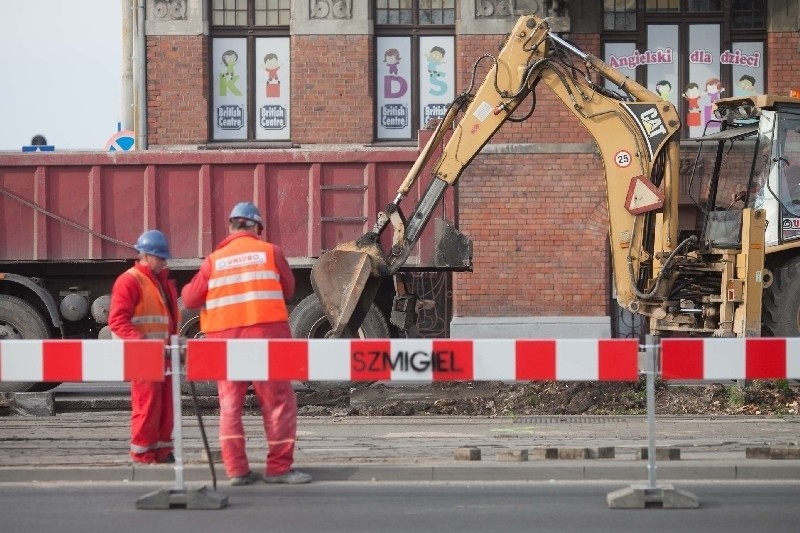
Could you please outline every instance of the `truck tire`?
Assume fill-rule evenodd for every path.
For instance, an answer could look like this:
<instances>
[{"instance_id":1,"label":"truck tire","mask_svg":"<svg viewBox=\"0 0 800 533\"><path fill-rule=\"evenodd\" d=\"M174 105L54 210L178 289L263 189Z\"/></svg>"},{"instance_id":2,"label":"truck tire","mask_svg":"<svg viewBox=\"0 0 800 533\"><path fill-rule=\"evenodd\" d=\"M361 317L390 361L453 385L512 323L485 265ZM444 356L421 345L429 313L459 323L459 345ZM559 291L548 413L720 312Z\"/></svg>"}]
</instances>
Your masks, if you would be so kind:
<instances>
[{"instance_id":1,"label":"truck tire","mask_svg":"<svg viewBox=\"0 0 800 533\"><path fill-rule=\"evenodd\" d=\"M200 329L199 322L199 310L195 309L186 309L184 308L181 296L178 299L178 305L180 314L179 335L188 338L202 338L205 336Z\"/></svg>"},{"instance_id":2,"label":"truck tire","mask_svg":"<svg viewBox=\"0 0 800 533\"><path fill-rule=\"evenodd\" d=\"M300 302L293 310L289 319L290 326L294 338L325 338L325 334L331 330L331 325L316 294L311 294ZM343 337L348 338L390 338L390 332L388 323L378 307L373 303L357 334L353 334L349 330L345 330ZM326 381L303 382L308 387L317 391L322 391L346 387L350 388L350 382Z\"/></svg>"},{"instance_id":3,"label":"truck tire","mask_svg":"<svg viewBox=\"0 0 800 533\"><path fill-rule=\"evenodd\" d=\"M311 294L300 302L293 310L288 321L294 338L325 338L325 334L331 330L331 325L316 294ZM389 338L390 334L388 323L378 307L373 303L356 335L346 329L342 337L347 338Z\"/></svg>"},{"instance_id":4,"label":"truck tire","mask_svg":"<svg viewBox=\"0 0 800 533\"><path fill-rule=\"evenodd\" d=\"M195 309L186 309L183 305L182 298L178 297L178 302L179 310L181 314L180 321L179 335L188 339L203 338L206 336L200 328L199 315L199 310ZM195 391L198 396L214 396L218 395L217 386L215 381L197 381L195 384ZM182 375L181 390L182 394L188 395L191 394L191 388Z\"/></svg>"},{"instance_id":5,"label":"truck tire","mask_svg":"<svg viewBox=\"0 0 800 533\"><path fill-rule=\"evenodd\" d=\"M17 297L6 295L0 295L0 340L27 339L43 339L51 337L45 320L37 310L25 301ZM55 387L60 383L12 382L0 382L0 392L41 392Z\"/></svg>"},{"instance_id":6,"label":"truck tire","mask_svg":"<svg viewBox=\"0 0 800 533\"><path fill-rule=\"evenodd\" d=\"M779 268L773 270L773 282L769 288L765 290L762 303L762 335L772 337L795 337L800 336L800 257L790 260Z\"/></svg>"}]
</instances>

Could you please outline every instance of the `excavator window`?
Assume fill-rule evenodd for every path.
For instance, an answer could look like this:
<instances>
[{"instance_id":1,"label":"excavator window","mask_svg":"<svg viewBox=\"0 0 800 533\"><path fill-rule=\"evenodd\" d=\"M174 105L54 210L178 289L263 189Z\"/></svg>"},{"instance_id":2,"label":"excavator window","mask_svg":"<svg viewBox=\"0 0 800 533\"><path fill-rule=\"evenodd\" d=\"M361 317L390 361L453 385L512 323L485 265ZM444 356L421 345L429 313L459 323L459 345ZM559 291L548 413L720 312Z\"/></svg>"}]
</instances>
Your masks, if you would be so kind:
<instances>
[{"instance_id":1,"label":"excavator window","mask_svg":"<svg viewBox=\"0 0 800 533\"><path fill-rule=\"evenodd\" d=\"M780 241L794 240L800 238L800 115L789 112L780 113L779 124L779 135L778 152L775 157L780 163L780 188L782 213Z\"/></svg>"},{"instance_id":2,"label":"excavator window","mask_svg":"<svg viewBox=\"0 0 800 533\"><path fill-rule=\"evenodd\" d=\"M739 247L742 220L741 209L746 206L751 207L756 202L761 189L759 177L764 171L763 164L759 164L759 160L768 160L772 143L760 137L758 124L733 124L726 129L695 139L699 144L692 180L689 193L697 206L703 213L703 224L700 242L713 247L734 248ZM742 171L750 168L752 172Z\"/></svg>"}]
</instances>

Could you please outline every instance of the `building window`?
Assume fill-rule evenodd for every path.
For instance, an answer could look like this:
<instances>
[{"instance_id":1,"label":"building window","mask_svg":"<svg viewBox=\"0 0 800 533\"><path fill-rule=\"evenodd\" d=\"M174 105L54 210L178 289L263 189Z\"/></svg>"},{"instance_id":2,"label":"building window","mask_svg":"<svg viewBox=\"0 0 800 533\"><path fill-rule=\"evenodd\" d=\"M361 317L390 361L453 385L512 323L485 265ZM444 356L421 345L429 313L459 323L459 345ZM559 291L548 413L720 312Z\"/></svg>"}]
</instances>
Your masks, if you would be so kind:
<instances>
[{"instance_id":1,"label":"building window","mask_svg":"<svg viewBox=\"0 0 800 533\"><path fill-rule=\"evenodd\" d=\"M455 13L454 0L430 0L420 2L421 5L419 13L419 24L441 25L446 24L452 25L455 21Z\"/></svg>"},{"instance_id":2,"label":"building window","mask_svg":"<svg viewBox=\"0 0 800 533\"><path fill-rule=\"evenodd\" d=\"M290 4L292 0L213 0L211 6L211 20L212 26L246 26L250 25L261 26L289 26L291 11Z\"/></svg>"},{"instance_id":3,"label":"building window","mask_svg":"<svg viewBox=\"0 0 800 533\"><path fill-rule=\"evenodd\" d=\"M376 140L410 140L416 138L419 129L434 121L443 117L448 105L455 96L455 0L375 0L376 93Z\"/></svg>"},{"instance_id":4,"label":"building window","mask_svg":"<svg viewBox=\"0 0 800 533\"><path fill-rule=\"evenodd\" d=\"M247 4L247 0L213 0L212 7L212 15L211 20L213 26L246 26L248 13Z\"/></svg>"},{"instance_id":5,"label":"building window","mask_svg":"<svg viewBox=\"0 0 800 533\"><path fill-rule=\"evenodd\" d=\"M604 0L604 29L608 30L631 31L636 29L636 0Z\"/></svg>"},{"instance_id":6,"label":"building window","mask_svg":"<svg viewBox=\"0 0 800 533\"><path fill-rule=\"evenodd\" d=\"M376 5L376 24L387 25L412 24L413 15L412 4L411 0L377 0Z\"/></svg>"},{"instance_id":7,"label":"building window","mask_svg":"<svg viewBox=\"0 0 800 533\"><path fill-rule=\"evenodd\" d=\"M673 12L680 12L680 0L646 0L645 7L646 11L651 13L662 12L660 13Z\"/></svg>"},{"instance_id":8,"label":"building window","mask_svg":"<svg viewBox=\"0 0 800 533\"><path fill-rule=\"evenodd\" d=\"M688 0L688 12L720 12L722 9L722 0Z\"/></svg>"},{"instance_id":9,"label":"building window","mask_svg":"<svg viewBox=\"0 0 800 533\"><path fill-rule=\"evenodd\" d=\"M606 26L603 42L606 62L640 82L662 98L673 103L680 112L683 122L682 134L684 138L696 137L718 129L720 124L712 116L713 104L717 99L732 96L746 96L764 92L766 71L764 60L766 35L764 24L766 17L765 2L733 1L729 10L723 10L723 2L716 0L648 0L634 8L635 15L643 24L641 32ZM618 14L616 2L605 1L604 21L609 21L609 14Z\"/></svg>"},{"instance_id":10,"label":"building window","mask_svg":"<svg viewBox=\"0 0 800 533\"><path fill-rule=\"evenodd\" d=\"M291 0L213 0L209 3L211 26L211 41L210 52L212 93L210 119L211 139L215 141L249 141L253 140L276 141L290 140L290 49L289 28Z\"/></svg>"},{"instance_id":11,"label":"building window","mask_svg":"<svg viewBox=\"0 0 800 533\"><path fill-rule=\"evenodd\" d=\"M766 0L733 0L731 8L732 25L733 29L738 29L742 30L749 29L761 29L765 28L765 14Z\"/></svg>"}]
</instances>

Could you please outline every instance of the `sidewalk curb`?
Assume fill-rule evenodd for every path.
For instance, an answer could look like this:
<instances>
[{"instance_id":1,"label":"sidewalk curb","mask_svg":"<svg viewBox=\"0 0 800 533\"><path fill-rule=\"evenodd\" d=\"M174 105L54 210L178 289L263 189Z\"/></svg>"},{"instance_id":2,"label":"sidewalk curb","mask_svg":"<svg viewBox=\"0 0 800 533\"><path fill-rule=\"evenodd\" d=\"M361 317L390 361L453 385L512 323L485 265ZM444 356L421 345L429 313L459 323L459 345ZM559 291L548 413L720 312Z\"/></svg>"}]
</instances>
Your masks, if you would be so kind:
<instances>
[{"instance_id":1,"label":"sidewalk curb","mask_svg":"<svg viewBox=\"0 0 800 533\"><path fill-rule=\"evenodd\" d=\"M648 480L647 465L639 461L616 461L615 462L571 461L494 464L378 465L374 464L314 466L295 465L300 469L312 475L314 481L335 482L420 482L547 481L623 481L640 482ZM5 467L0 470L0 483L63 482L90 482L175 483L175 468L165 466L147 467L65 467ZM729 461L699 460L692 462L657 464L657 479L661 481L690 480L800 480L800 464L788 464L783 461L763 460ZM191 465L183 469L183 481L210 483L211 477L207 466ZM217 477L219 486L229 486L223 469L217 465ZM263 465L252 465L254 471L263 471Z\"/></svg>"}]
</instances>

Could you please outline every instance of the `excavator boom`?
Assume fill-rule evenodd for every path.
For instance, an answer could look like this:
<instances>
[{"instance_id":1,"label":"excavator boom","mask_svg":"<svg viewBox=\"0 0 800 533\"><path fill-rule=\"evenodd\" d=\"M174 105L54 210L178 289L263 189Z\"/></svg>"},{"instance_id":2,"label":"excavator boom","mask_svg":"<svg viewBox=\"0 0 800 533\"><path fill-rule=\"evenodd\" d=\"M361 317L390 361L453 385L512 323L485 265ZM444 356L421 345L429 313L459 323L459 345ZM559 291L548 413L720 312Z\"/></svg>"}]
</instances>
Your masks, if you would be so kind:
<instances>
[{"instance_id":1,"label":"excavator boom","mask_svg":"<svg viewBox=\"0 0 800 533\"><path fill-rule=\"evenodd\" d=\"M479 88L472 94L469 89L456 98L399 188L397 197L379 216L373 229L357 240L341 244L318 259L312 269L312 285L332 326L330 336L339 337L346 328L356 332L369 307L381 278L395 274L405 261L448 186L454 186L465 169L526 98L542 83L551 88L599 142L610 184L609 201L622 202L633 176L649 181L656 161L679 128L677 114L671 105L593 56L584 53L551 33L544 21L534 16L523 16L517 22ZM433 170L431 184L411 215L406 218L400 209L402 201L451 129L452 134ZM643 231L641 220L636 228L633 214L623 220L612 220L612 234L617 236L618 246L631 248L634 235ZM611 81L640 103L624 102L590 81L590 70ZM392 249L387 253L380 247L380 236L390 223L394 228ZM627 272L621 288L623 301L631 299ZM668 171L677 159L676 150L669 150ZM632 255L631 261L637 271L639 258ZM586 73L582 80L574 74L582 71Z\"/></svg>"}]
</instances>

